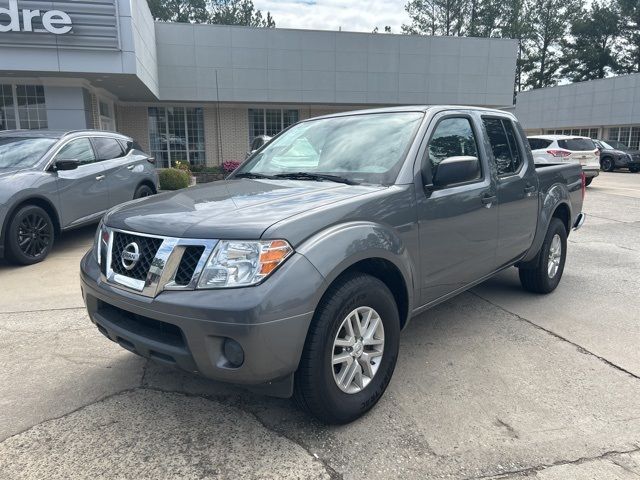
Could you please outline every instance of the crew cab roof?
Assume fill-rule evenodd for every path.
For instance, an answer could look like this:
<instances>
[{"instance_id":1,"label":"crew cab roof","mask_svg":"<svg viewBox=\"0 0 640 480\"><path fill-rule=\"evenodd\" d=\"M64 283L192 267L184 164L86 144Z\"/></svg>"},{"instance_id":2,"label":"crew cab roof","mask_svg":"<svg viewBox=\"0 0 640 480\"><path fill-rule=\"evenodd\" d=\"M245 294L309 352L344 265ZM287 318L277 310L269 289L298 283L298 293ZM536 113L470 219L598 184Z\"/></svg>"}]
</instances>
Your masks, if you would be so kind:
<instances>
[{"instance_id":1,"label":"crew cab roof","mask_svg":"<svg viewBox=\"0 0 640 480\"><path fill-rule=\"evenodd\" d=\"M367 114L388 113L415 112L423 112L421 113L431 112L436 113L440 111L463 110L470 110L506 116L515 119L515 116L509 112L503 110L472 106L450 105L411 105L407 106L400 106L358 110L354 110L350 111L333 113L313 118L314 119L323 118L327 118L347 116ZM313 120L312 119L304 120L303 121Z\"/></svg>"}]
</instances>

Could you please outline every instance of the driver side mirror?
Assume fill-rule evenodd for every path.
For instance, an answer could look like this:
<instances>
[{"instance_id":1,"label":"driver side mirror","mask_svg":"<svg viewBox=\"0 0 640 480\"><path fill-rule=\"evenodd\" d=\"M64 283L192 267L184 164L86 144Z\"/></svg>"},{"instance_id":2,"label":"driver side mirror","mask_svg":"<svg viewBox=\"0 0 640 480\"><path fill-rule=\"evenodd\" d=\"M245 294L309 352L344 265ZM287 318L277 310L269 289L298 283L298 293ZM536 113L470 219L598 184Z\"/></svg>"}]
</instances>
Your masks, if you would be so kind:
<instances>
[{"instance_id":1,"label":"driver side mirror","mask_svg":"<svg viewBox=\"0 0 640 480\"><path fill-rule=\"evenodd\" d=\"M73 170L78 168L80 164L79 160L75 159L59 159L61 160L56 160L53 166L55 171L62 171Z\"/></svg>"},{"instance_id":2,"label":"driver side mirror","mask_svg":"<svg viewBox=\"0 0 640 480\"><path fill-rule=\"evenodd\" d=\"M479 158L471 156L456 156L449 157L441 161L437 167L436 171L433 178L433 187L444 187L450 185L463 183L479 179L481 175Z\"/></svg>"}]
</instances>

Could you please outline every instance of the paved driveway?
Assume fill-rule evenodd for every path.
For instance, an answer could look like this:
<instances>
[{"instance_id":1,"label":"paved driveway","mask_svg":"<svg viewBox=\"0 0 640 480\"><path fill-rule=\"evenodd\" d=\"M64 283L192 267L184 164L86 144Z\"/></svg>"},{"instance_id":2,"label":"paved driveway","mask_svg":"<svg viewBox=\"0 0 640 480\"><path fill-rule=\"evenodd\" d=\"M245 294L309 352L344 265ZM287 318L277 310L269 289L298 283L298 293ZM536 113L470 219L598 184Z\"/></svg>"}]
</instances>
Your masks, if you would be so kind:
<instances>
[{"instance_id":1,"label":"paved driveway","mask_svg":"<svg viewBox=\"0 0 640 480\"><path fill-rule=\"evenodd\" d=\"M570 251L562 284L554 294L542 298L520 290L515 268L413 320L403 335L399 363L388 391L377 407L364 418L344 427L325 427L304 416L287 400L265 398L148 362L107 341L89 322L80 299L77 262L92 242L93 227L65 234L46 263L24 268L0 267L0 478L351 478L521 478L637 479L640 474L640 180L640 174L612 173L596 178L588 191L585 210L589 216L583 229L570 236Z\"/></svg>"}]
</instances>

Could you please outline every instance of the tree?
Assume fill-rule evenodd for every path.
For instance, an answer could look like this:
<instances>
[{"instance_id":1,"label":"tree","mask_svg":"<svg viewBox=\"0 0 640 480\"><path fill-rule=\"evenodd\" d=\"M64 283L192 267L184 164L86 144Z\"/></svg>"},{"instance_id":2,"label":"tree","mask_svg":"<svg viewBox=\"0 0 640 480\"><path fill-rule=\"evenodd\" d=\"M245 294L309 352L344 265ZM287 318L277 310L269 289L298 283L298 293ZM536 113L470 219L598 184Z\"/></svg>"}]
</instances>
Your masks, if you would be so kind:
<instances>
[{"instance_id":1,"label":"tree","mask_svg":"<svg viewBox=\"0 0 640 480\"><path fill-rule=\"evenodd\" d=\"M258 27L264 27L275 28L275 22L268 11L265 18L260 10L256 10L251 0L215 0L211 2L211 19L209 23L231 25L240 25Z\"/></svg>"},{"instance_id":2,"label":"tree","mask_svg":"<svg viewBox=\"0 0 640 480\"><path fill-rule=\"evenodd\" d=\"M207 23L209 16L206 0L148 0L148 4L152 14L156 20L174 22Z\"/></svg>"},{"instance_id":3,"label":"tree","mask_svg":"<svg viewBox=\"0 0 640 480\"><path fill-rule=\"evenodd\" d=\"M533 0L530 19L531 23L531 40L529 41L530 51L527 61L523 66L523 74L528 73L527 84L534 88L539 88L556 85L559 79L560 57L559 49L560 41L567 33L568 27L580 9L580 0Z\"/></svg>"},{"instance_id":4,"label":"tree","mask_svg":"<svg viewBox=\"0 0 640 480\"><path fill-rule=\"evenodd\" d=\"M157 20L177 22L204 23L251 26L258 27L275 27L275 22L268 11L265 18L261 11L256 9L252 0L149 0L149 6L153 16Z\"/></svg>"},{"instance_id":5,"label":"tree","mask_svg":"<svg viewBox=\"0 0 640 480\"><path fill-rule=\"evenodd\" d=\"M525 71L531 70L530 63L530 49L528 45L533 33L533 29L531 24L532 8L532 0L509 0L501 4L494 3L498 12L498 28L499 36L503 38L518 39L518 47L514 93L521 91L523 86L523 75Z\"/></svg>"},{"instance_id":6,"label":"tree","mask_svg":"<svg viewBox=\"0 0 640 480\"><path fill-rule=\"evenodd\" d=\"M411 0L404 6L411 19L410 25L403 24L402 29L403 33L454 36L458 36L464 34L465 20L469 5L469 0Z\"/></svg>"},{"instance_id":7,"label":"tree","mask_svg":"<svg viewBox=\"0 0 640 480\"><path fill-rule=\"evenodd\" d=\"M617 0L618 5L621 13L621 34L626 44L625 54L623 57L619 70L624 73L640 72L640 2L637 0Z\"/></svg>"},{"instance_id":8,"label":"tree","mask_svg":"<svg viewBox=\"0 0 640 480\"><path fill-rule=\"evenodd\" d=\"M560 42L563 52L561 73L568 79L574 82L603 78L618 67L617 55L614 49L620 30L619 26L620 20L618 12L609 5L605 6L595 1L589 11L583 11L583 15L575 19L571 26L571 37Z\"/></svg>"}]
</instances>

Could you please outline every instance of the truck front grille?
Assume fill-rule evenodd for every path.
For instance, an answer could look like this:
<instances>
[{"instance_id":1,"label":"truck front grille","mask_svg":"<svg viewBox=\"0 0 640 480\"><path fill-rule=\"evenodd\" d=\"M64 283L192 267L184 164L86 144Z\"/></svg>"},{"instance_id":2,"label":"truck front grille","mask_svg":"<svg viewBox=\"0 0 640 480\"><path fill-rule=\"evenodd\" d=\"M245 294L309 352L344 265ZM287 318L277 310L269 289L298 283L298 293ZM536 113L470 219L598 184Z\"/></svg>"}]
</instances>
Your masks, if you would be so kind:
<instances>
[{"instance_id":1,"label":"truck front grille","mask_svg":"<svg viewBox=\"0 0 640 480\"><path fill-rule=\"evenodd\" d=\"M153 260L163 241L161 238L134 235L122 232L114 232L112 251L111 269L118 274L138 280L144 281L146 278ZM139 258L136 262L132 262L132 268L127 269L122 257L124 250L133 251L133 247L127 247L131 245L136 245L138 250Z\"/></svg>"},{"instance_id":2,"label":"truck front grille","mask_svg":"<svg viewBox=\"0 0 640 480\"><path fill-rule=\"evenodd\" d=\"M200 260L205 249L205 246L187 246L185 250L175 276L175 285L188 285L191 281L198 263Z\"/></svg>"},{"instance_id":3,"label":"truck front grille","mask_svg":"<svg viewBox=\"0 0 640 480\"><path fill-rule=\"evenodd\" d=\"M100 266L103 275L107 282L121 288L127 289L148 297L154 297L164 290L193 290L200 271L217 244L218 240L182 238L140 234L104 227L110 243L104 250L103 259Z\"/></svg>"}]
</instances>

